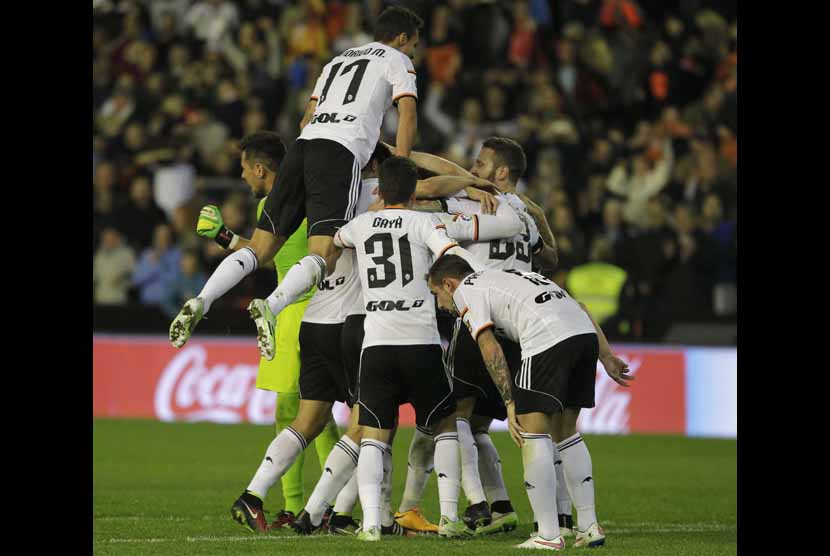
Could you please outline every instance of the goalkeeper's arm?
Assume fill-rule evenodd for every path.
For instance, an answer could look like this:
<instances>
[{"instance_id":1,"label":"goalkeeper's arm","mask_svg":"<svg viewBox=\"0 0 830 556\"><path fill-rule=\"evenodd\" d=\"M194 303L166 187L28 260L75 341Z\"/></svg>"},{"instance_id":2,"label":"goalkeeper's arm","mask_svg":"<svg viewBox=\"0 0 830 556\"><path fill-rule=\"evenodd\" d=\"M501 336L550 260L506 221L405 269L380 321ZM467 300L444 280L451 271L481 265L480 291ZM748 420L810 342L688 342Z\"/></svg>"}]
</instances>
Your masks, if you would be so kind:
<instances>
[{"instance_id":1,"label":"goalkeeper's arm","mask_svg":"<svg viewBox=\"0 0 830 556\"><path fill-rule=\"evenodd\" d=\"M196 229L199 235L205 237L212 239L223 248L235 251L246 247L250 244L250 240L232 231L225 226L219 207L212 205L207 205L201 210ZM275 266L273 260L269 260L267 264L262 266L266 268Z\"/></svg>"}]
</instances>

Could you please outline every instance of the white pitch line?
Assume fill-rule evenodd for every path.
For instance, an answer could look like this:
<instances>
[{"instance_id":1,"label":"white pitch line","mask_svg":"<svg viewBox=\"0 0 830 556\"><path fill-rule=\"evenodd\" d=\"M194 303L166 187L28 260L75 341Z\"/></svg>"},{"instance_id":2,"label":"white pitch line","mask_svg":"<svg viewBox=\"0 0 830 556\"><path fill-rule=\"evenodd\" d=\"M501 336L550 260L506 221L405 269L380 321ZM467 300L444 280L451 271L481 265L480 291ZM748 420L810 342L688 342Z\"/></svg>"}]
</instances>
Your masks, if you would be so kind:
<instances>
[{"instance_id":1,"label":"white pitch line","mask_svg":"<svg viewBox=\"0 0 830 556\"><path fill-rule=\"evenodd\" d=\"M159 538L137 539L111 538L106 542L113 543L148 543L171 542L257 542L280 541L302 541L327 539L333 541L340 541L343 537L327 536L290 536L258 535L256 536L202 536L179 538ZM731 531L737 532L737 526L710 524L672 524L668 527L664 523L661 527L606 529L606 533L610 535L619 534L625 535L634 534L659 534L682 533L726 532Z\"/></svg>"}]
</instances>

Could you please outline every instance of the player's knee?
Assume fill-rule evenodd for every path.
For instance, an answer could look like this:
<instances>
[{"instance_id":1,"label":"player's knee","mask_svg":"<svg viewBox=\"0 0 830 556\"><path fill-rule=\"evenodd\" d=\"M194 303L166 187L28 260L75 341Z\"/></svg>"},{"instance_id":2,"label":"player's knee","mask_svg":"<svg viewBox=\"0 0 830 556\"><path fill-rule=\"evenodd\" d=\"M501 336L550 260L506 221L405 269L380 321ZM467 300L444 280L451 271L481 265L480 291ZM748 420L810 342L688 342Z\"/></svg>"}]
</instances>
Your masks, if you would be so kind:
<instances>
[{"instance_id":1,"label":"player's knee","mask_svg":"<svg viewBox=\"0 0 830 556\"><path fill-rule=\"evenodd\" d=\"M354 443L359 444L362 438L362 427L356 423L350 425L345 433Z\"/></svg>"},{"instance_id":2,"label":"player's knee","mask_svg":"<svg viewBox=\"0 0 830 556\"><path fill-rule=\"evenodd\" d=\"M441 419L433 428L433 435L436 436L444 433L451 432L457 432L456 416L452 414Z\"/></svg>"},{"instance_id":3,"label":"player's knee","mask_svg":"<svg viewBox=\"0 0 830 556\"><path fill-rule=\"evenodd\" d=\"M453 415L457 418L461 418L469 420L472 416L475 405L475 398L464 398L462 399L458 399L456 403L456 409Z\"/></svg>"},{"instance_id":4,"label":"player's knee","mask_svg":"<svg viewBox=\"0 0 830 556\"><path fill-rule=\"evenodd\" d=\"M258 265L261 267L268 263L275 255L284 242L286 238L279 237L260 229L256 229L249 243L249 248L253 250L257 258Z\"/></svg>"}]
</instances>

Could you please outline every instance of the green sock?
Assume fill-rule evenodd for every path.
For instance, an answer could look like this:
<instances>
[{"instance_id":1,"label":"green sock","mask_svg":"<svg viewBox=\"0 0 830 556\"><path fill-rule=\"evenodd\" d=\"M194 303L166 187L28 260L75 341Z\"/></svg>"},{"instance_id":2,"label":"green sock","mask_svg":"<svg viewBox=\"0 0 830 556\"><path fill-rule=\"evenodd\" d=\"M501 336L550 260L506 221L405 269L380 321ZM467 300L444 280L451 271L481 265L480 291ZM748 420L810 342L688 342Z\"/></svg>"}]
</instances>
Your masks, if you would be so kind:
<instances>
[{"instance_id":1,"label":"green sock","mask_svg":"<svg viewBox=\"0 0 830 556\"><path fill-rule=\"evenodd\" d=\"M341 436L337 426L332 416L325 427L317 437L314 442L315 449L317 453L320 468L323 469L325 462L334 446L339 440Z\"/></svg>"},{"instance_id":2,"label":"green sock","mask_svg":"<svg viewBox=\"0 0 830 556\"><path fill-rule=\"evenodd\" d=\"M292 465L281 478L281 483L285 505L285 510L292 512L297 516L304 506L304 496L302 474L305 452L302 452ZM275 418L277 434L291 424L298 414L299 406L299 393L278 393Z\"/></svg>"}]
</instances>

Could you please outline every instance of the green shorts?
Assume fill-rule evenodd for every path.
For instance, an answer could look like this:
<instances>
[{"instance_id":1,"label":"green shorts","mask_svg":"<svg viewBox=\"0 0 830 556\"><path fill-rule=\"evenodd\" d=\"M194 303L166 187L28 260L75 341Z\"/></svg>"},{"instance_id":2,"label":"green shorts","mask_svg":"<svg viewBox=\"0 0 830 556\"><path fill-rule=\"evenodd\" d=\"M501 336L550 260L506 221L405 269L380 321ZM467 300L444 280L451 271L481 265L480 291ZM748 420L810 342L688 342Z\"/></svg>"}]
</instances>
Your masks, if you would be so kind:
<instances>
[{"instance_id":1,"label":"green shorts","mask_svg":"<svg viewBox=\"0 0 830 556\"><path fill-rule=\"evenodd\" d=\"M269 361L261 357L256 382L256 388L278 392L295 393L299 391L298 384L299 380L300 364L299 331L304 312L309 300L305 300L288 306L277 316L276 331L276 346L274 359Z\"/></svg>"}]
</instances>

